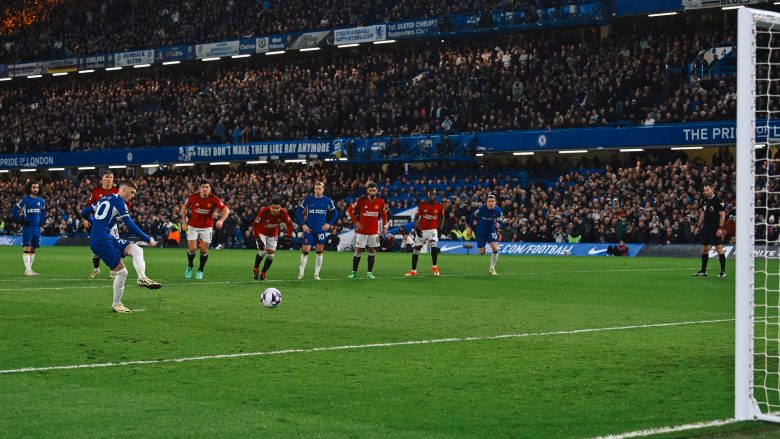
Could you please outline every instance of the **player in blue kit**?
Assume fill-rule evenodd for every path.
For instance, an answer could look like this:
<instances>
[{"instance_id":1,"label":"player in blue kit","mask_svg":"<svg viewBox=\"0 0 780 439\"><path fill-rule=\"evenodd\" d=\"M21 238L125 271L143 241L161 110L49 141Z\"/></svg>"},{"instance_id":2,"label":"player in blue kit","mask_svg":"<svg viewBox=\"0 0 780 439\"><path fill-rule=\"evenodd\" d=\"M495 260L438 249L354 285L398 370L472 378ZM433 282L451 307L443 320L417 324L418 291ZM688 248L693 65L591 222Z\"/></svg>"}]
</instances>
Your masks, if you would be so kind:
<instances>
[{"instance_id":1,"label":"player in blue kit","mask_svg":"<svg viewBox=\"0 0 780 439\"><path fill-rule=\"evenodd\" d=\"M314 195L307 196L296 209L295 215L304 232L304 239L299 267L299 274L296 279L300 280L304 279L304 272L311 246L315 246L316 255L314 276L314 280L320 280L319 275L323 260L323 254L329 231L338 218L339 214L332 200L324 194L324 183L319 181L314 183ZM330 221L327 217L332 213Z\"/></svg>"},{"instance_id":2,"label":"player in blue kit","mask_svg":"<svg viewBox=\"0 0 780 439\"><path fill-rule=\"evenodd\" d=\"M35 258L36 249L40 246L41 229L43 227L46 215L46 205L45 200L38 196L40 192L40 184L35 181L29 181L25 187L25 195L20 202L12 207L12 213L17 222L23 224L22 234L23 236L23 259L26 276L35 276L39 274L32 270L32 265Z\"/></svg>"},{"instance_id":3,"label":"player in blue kit","mask_svg":"<svg viewBox=\"0 0 780 439\"><path fill-rule=\"evenodd\" d=\"M162 288L160 284L146 277L144 256L142 248L135 244L112 236L111 230L121 218L130 231L137 235L151 246L155 246L157 242L140 230L130 217L126 203L131 201L136 194L136 186L132 181L126 180L120 183L118 193L109 195L102 198L82 211L82 216L90 221L92 225L92 230L90 234L90 248L97 255L116 273L113 282L113 300L112 311L119 313L131 313L129 309L122 304L121 300L124 290L128 272L122 261L123 257L128 255L132 257L134 267L138 276L137 286L153 289Z\"/></svg>"},{"instance_id":4,"label":"player in blue kit","mask_svg":"<svg viewBox=\"0 0 780 439\"><path fill-rule=\"evenodd\" d=\"M496 198L493 194L489 194L484 204L472 214L469 223L471 227L475 230L477 245L480 255L485 255L485 246L489 243L492 251L489 272L490 275L497 275L495 268L498 257L498 232L501 228L503 219L502 211L496 204Z\"/></svg>"}]
</instances>

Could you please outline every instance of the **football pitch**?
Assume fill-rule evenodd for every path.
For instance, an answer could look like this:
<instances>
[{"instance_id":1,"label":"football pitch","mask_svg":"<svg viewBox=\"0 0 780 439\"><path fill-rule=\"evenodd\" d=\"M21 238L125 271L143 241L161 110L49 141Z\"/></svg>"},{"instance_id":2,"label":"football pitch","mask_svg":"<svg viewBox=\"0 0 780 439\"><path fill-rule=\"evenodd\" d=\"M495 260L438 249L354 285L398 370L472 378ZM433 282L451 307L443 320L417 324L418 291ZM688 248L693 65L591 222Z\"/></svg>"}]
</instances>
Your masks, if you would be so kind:
<instances>
[{"instance_id":1,"label":"football pitch","mask_svg":"<svg viewBox=\"0 0 780 439\"><path fill-rule=\"evenodd\" d=\"M41 276L24 278L21 248L0 247L0 407L0 426L3 437L431 437L586 438L733 418L734 270L730 261L728 279L690 277L698 268L698 259L535 257L499 257L498 276L487 276L489 257L441 255L439 261L442 277L432 276L429 255L421 255L417 278L404 278L410 263L410 254L378 254L373 280L365 279L366 257L362 259L358 279L350 280L352 253L326 253L320 282L311 279L315 259L310 256L305 281L295 281L300 252L279 251L266 283L251 280L254 251L212 249L203 280L184 280L185 249L146 249L147 275L165 285L155 292L137 287L129 258L130 274L123 302L135 312L126 316L110 312L112 292L107 267L97 280L86 279L92 265L88 248L52 247L40 249L33 267ZM661 437L776 437L780 430L763 423L737 423L720 427L669 434ZM258 300L263 287L278 287L284 302L276 309L264 309Z\"/></svg>"}]
</instances>

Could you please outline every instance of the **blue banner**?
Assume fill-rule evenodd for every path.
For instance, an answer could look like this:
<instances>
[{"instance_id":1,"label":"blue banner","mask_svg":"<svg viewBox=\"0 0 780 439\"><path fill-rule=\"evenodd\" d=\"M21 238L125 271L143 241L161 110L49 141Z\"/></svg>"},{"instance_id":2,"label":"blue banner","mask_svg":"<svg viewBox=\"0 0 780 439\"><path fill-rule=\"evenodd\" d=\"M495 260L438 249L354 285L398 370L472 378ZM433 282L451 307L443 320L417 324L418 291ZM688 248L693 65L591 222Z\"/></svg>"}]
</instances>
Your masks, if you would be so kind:
<instances>
[{"instance_id":1,"label":"blue banner","mask_svg":"<svg viewBox=\"0 0 780 439\"><path fill-rule=\"evenodd\" d=\"M287 45L292 41L292 35L273 35L268 37L268 41L267 48L264 52L273 51L283 51L287 49Z\"/></svg>"},{"instance_id":2,"label":"blue banner","mask_svg":"<svg viewBox=\"0 0 780 439\"><path fill-rule=\"evenodd\" d=\"M239 144L209 145L192 145L176 147L142 148L93 151L55 152L33 154L0 155L0 169L13 169L116 165L168 164L185 162L202 163L232 161L243 161L340 157L344 154L344 148L349 139L345 138L323 140L286 141Z\"/></svg>"},{"instance_id":3,"label":"blue banner","mask_svg":"<svg viewBox=\"0 0 780 439\"><path fill-rule=\"evenodd\" d=\"M618 244L580 244L558 243L538 243L516 242L499 242L499 255L549 256L607 256L607 250L609 246L615 246ZM438 247L442 253L449 254L478 254L475 241L439 241ZM628 244L628 256L635 257L643 247L643 244ZM488 245L485 252L492 253Z\"/></svg>"},{"instance_id":4,"label":"blue banner","mask_svg":"<svg viewBox=\"0 0 780 439\"><path fill-rule=\"evenodd\" d=\"M437 24L438 20L436 19L428 19L424 20L414 20L387 24L387 39L405 39L432 36L438 32Z\"/></svg>"},{"instance_id":5,"label":"blue banner","mask_svg":"<svg viewBox=\"0 0 780 439\"><path fill-rule=\"evenodd\" d=\"M549 130L496 133L477 133L476 143L479 147L492 152L532 150L552 150L610 148L645 148L679 146L698 146L732 144L736 143L736 121L721 121L723 122L678 124L617 128L613 127ZM757 124L756 141L765 141L767 136L775 138L780 136L780 121L771 121L768 127Z\"/></svg>"},{"instance_id":6,"label":"blue banner","mask_svg":"<svg viewBox=\"0 0 780 439\"><path fill-rule=\"evenodd\" d=\"M253 54L257 53L257 44L260 39L256 38L244 38L239 41L239 54ZM265 40L261 41L261 45L265 42L263 41Z\"/></svg>"},{"instance_id":7,"label":"blue banner","mask_svg":"<svg viewBox=\"0 0 780 439\"><path fill-rule=\"evenodd\" d=\"M155 57L154 62L159 63L173 61L178 61L191 60L195 59L195 45L176 45L174 46L169 46L155 49Z\"/></svg>"},{"instance_id":8,"label":"blue banner","mask_svg":"<svg viewBox=\"0 0 780 439\"><path fill-rule=\"evenodd\" d=\"M79 57L78 62L79 69L83 70L86 69L102 69L108 67L113 67L114 63L114 54L109 54L104 53L102 54L94 54L87 56Z\"/></svg>"},{"instance_id":9,"label":"blue banner","mask_svg":"<svg viewBox=\"0 0 780 439\"><path fill-rule=\"evenodd\" d=\"M683 9L681 0L655 0L651 2L631 0L615 0L615 16L619 17L633 15L637 15L668 12L673 11L680 11Z\"/></svg>"},{"instance_id":10,"label":"blue banner","mask_svg":"<svg viewBox=\"0 0 780 439\"><path fill-rule=\"evenodd\" d=\"M190 145L175 147L116 149L96 151L53 152L33 154L0 155L0 169L116 165L162 164L184 162L233 161L302 158L338 158L347 157L351 160L364 161L387 160L390 155L398 161L422 161L437 157L442 134L409 137L399 137L400 151L387 151L391 143L389 137L362 138L345 138L216 145ZM452 144L448 156L453 159L469 158L474 153L499 153L525 151L551 151L581 149L612 149L632 147L649 149L676 146L702 146L733 145L736 140L736 123L732 121L706 123L661 125L651 127L566 129L541 131L490 132L448 135ZM757 124L755 141L762 142L769 138L780 138L780 121L770 121L770 125Z\"/></svg>"},{"instance_id":11,"label":"blue banner","mask_svg":"<svg viewBox=\"0 0 780 439\"><path fill-rule=\"evenodd\" d=\"M22 236L0 236L0 245L11 246L21 246L23 242L22 240ZM40 245L45 247L48 246L54 246L60 239L60 237L40 237Z\"/></svg>"}]
</instances>

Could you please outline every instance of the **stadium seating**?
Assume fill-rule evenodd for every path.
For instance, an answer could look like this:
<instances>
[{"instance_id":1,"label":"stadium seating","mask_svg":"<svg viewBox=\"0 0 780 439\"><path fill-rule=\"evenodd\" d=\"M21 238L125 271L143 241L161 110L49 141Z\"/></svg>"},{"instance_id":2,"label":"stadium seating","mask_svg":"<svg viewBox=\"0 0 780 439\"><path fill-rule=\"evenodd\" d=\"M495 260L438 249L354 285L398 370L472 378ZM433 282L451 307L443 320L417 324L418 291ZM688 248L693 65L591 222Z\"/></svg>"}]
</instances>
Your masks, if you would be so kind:
<instances>
[{"instance_id":1,"label":"stadium seating","mask_svg":"<svg viewBox=\"0 0 780 439\"><path fill-rule=\"evenodd\" d=\"M733 38L734 26L721 29L693 24L674 33L664 26L638 33L629 27L614 26L613 34L601 41L549 32L440 42L363 47L345 51L232 61L211 65L202 63L57 78L49 77L0 86L0 153L8 153L210 143L233 143L332 136L354 137L387 134L409 135L437 132L464 132L662 124L735 119L736 110L734 77L689 81L686 66L702 49Z\"/></svg>"},{"instance_id":2,"label":"stadium seating","mask_svg":"<svg viewBox=\"0 0 780 439\"><path fill-rule=\"evenodd\" d=\"M316 138L414 134L641 125L727 120L736 118L735 78L727 73L715 75L698 60L703 50L734 43L735 23L728 20L703 22L692 14L659 22L624 21L611 23L608 36L592 34L590 30L550 31L450 40L432 40L311 53L140 69L0 82L0 154ZM163 170L138 180L141 194L132 207L141 226L161 236L168 224L178 222L178 208L201 174L212 180L217 193L236 211L236 227L243 231L272 188L292 210L315 179L323 179L342 213L369 179L380 182L380 193L395 213L415 206L432 186L443 192L449 212L444 233L466 228L466 218L488 192L497 193L506 217L502 239L509 241L559 241L579 236L582 242L696 242L691 218L698 210L698 190L704 181L717 181L721 197L733 205L733 160L721 156L710 168L683 160L636 166L589 162L572 166L535 162L448 165L443 162L409 175L395 168L343 165L331 168L276 164L254 170L247 167L183 171ZM46 11L32 11L33 25L0 31L0 62L61 56L290 31L527 6L554 0L437 2L329 1L316 3L236 0L199 2L134 0L62 0ZM44 178L44 194L50 206L45 233L52 235L84 233L77 213L97 179L93 178ZM0 178L6 233L16 233L8 211L29 175L10 175ZM5 8L23 8L28 2L10 1ZM343 214L338 226L351 227Z\"/></svg>"},{"instance_id":3,"label":"stadium seating","mask_svg":"<svg viewBox=\"0 0 780 439\"><path fill-rule=\"evenodd\" d=\"M144 49L152 47L188 43L214 42L233 38L257 36L297 31L357 26L416 18L435 17L488 10L497 11L545 5L562 5L561 0L530 0L509 2L493 0L477 0L458 2L423 2L406 0L393 2L378 0L363 1L333 0L310 2L303 0L200 0L55 0L46 2L6 1L0 11L5 19L0 24L0 64L71 57L94 53ZM576 3L578 0L569 0L564 3Z\"/></svg>"}]
</instances>

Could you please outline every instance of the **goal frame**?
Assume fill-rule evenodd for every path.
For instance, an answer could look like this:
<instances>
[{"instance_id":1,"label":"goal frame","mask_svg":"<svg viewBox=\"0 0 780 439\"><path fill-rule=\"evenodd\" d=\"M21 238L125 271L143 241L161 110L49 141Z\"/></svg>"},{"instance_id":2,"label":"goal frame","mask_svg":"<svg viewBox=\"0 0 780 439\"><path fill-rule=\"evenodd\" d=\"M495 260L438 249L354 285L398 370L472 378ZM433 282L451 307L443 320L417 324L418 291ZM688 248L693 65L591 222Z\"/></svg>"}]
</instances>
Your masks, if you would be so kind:
<instances>
[{"instance_id":1,"label":"goal frame","mask_svg":"<svg viewBox=\"0 0 780 439\"><path fill-rule=\"evenodd\" d=\"M754 154L756 147L756 49L755 45L759 23L777 25L780 32L780 13L742 8L738 12L737 55L737 117L736 140L736 169L737 173L736 204L739 217L737 224L735 254L736 258L735 305L735 420L762 420L780 423L780 416L762 413L754 395L754 330L755 326L754 313L755 262L753 257L755 230L755 169Z\"/></svg>"}]
</instances>

